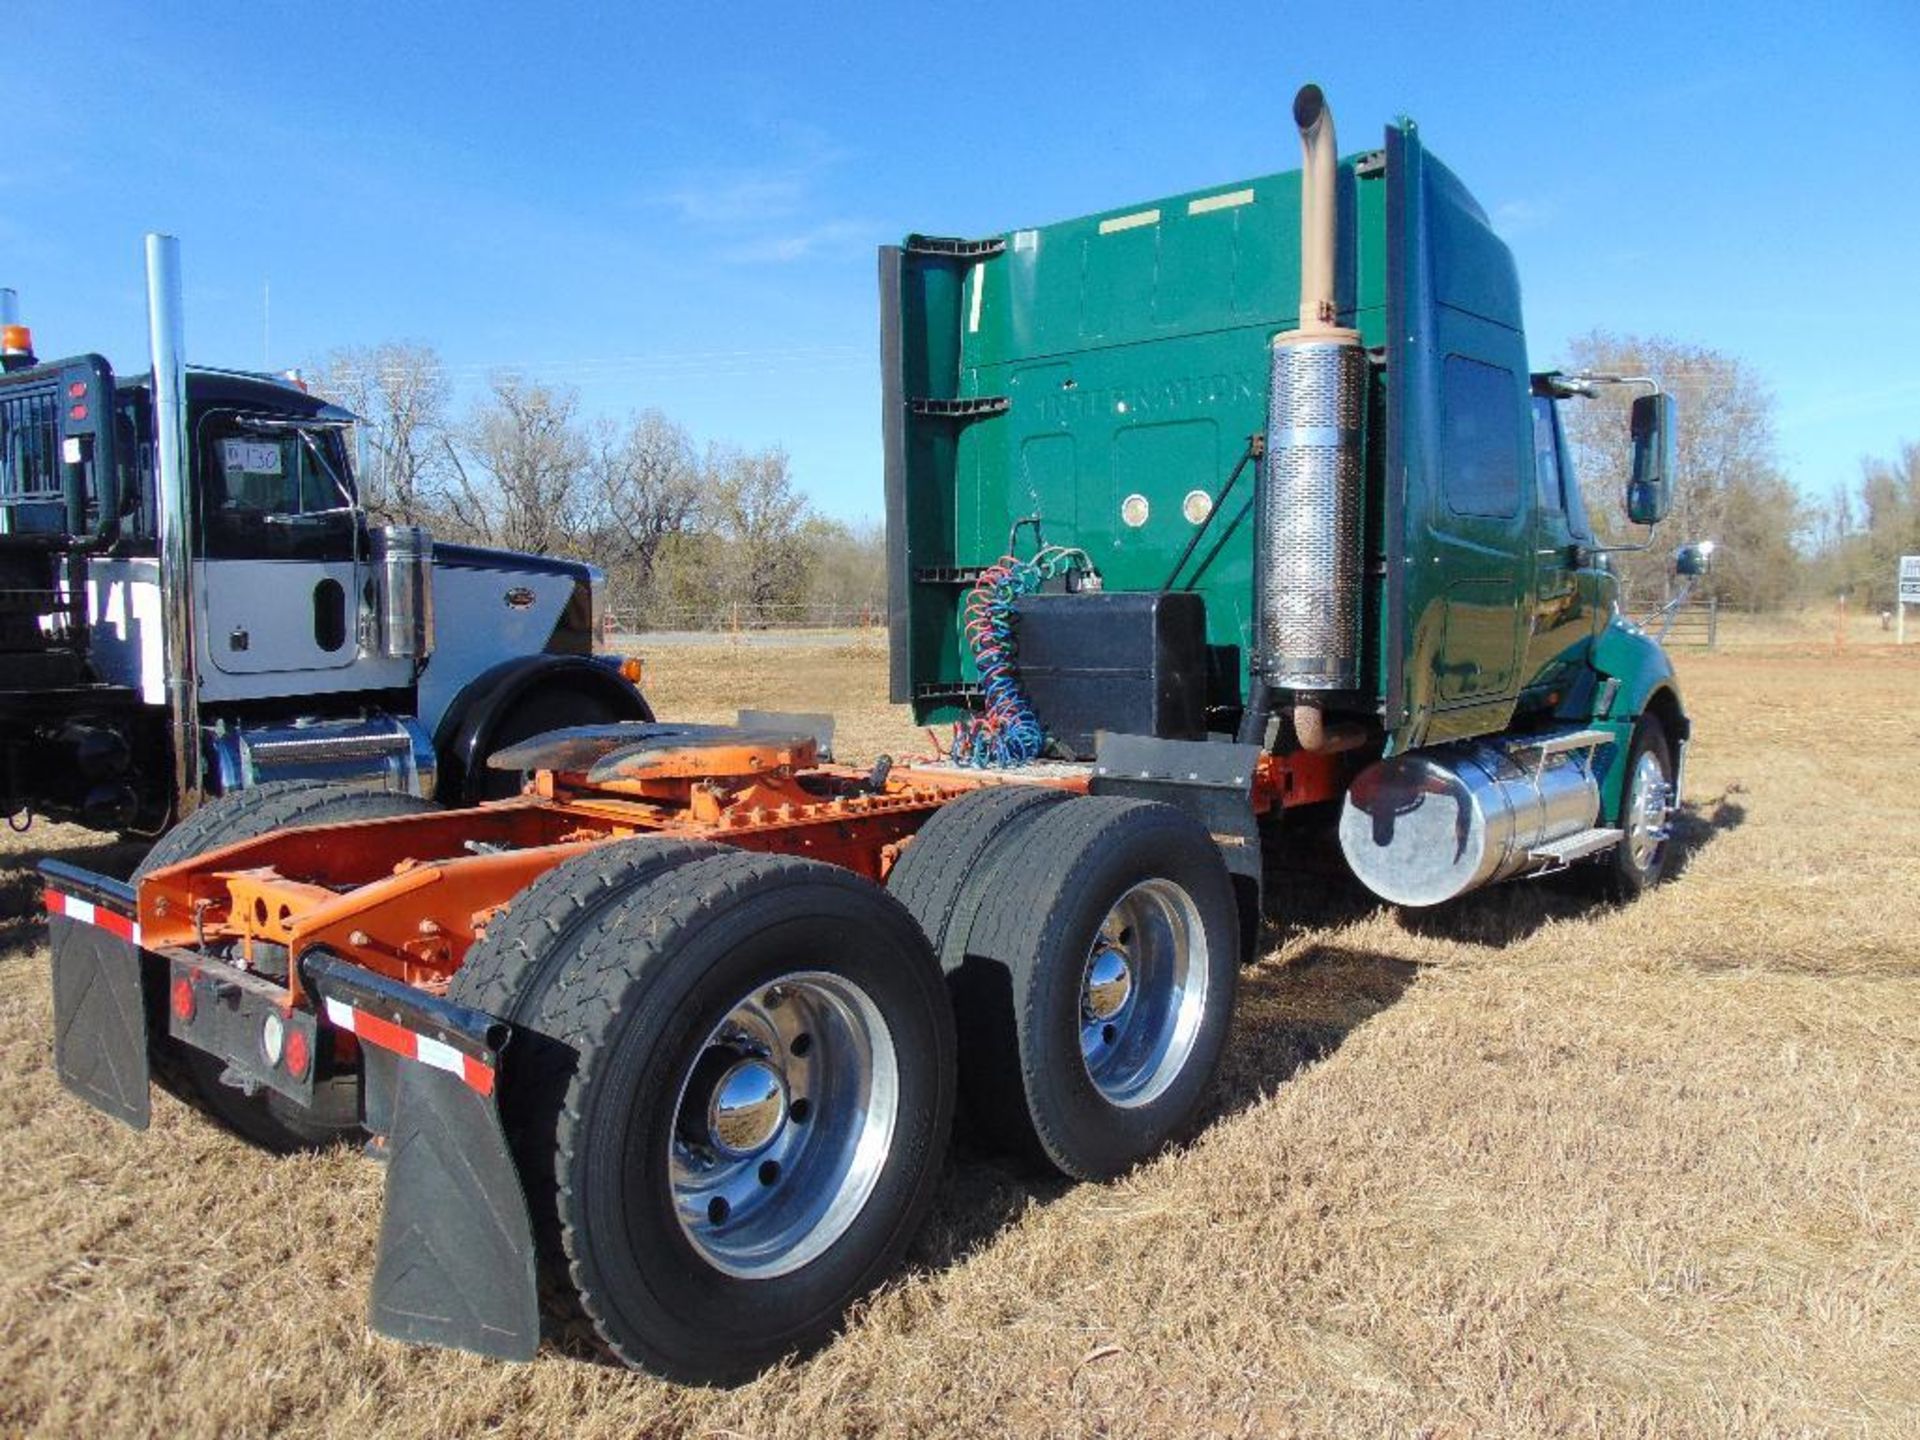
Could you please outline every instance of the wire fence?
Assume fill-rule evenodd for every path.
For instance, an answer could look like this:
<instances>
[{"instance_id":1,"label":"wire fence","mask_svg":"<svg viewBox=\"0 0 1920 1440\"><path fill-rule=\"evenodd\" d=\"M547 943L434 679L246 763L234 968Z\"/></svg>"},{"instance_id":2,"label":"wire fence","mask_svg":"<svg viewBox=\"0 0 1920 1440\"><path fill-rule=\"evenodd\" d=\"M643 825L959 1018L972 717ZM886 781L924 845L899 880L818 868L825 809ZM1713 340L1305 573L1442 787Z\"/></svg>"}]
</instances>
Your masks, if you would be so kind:
<instances>
[{"instance_id":1,"label":"wire fence","mask_svg":"<svg viewBox=\"0 0 1920 1440\"><path fill-rule=\"evenodd\" d=\"M618 634L693 633L721 635L759 632L838 631L885 629L888 615L883 604L863 603L756 605L748 603L716 603L712 605L649 607L644 611L626 615L616 610L609 618L608 630Z\"/></svg>"}]
</instances>

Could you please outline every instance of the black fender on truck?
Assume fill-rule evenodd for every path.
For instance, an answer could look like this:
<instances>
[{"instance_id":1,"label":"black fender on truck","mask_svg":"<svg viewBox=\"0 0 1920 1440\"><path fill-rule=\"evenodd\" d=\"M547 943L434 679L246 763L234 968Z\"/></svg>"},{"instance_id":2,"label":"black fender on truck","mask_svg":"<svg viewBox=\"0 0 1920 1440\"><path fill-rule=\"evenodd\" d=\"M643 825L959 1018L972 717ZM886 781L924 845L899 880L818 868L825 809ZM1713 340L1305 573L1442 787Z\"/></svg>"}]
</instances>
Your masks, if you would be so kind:
<instances>
[{"instance_id":1,"label":"black fender on truck","mask_svg":"<svg viewBox=\"0 0 1920 1440\"><path fill-rule=\"evenodd\" d=\"M443 805L473 804L512 791L501 787L505 777L491 783L486 758L505 746L547 731L573 725L654 720L654 714L639 690L606 661L584 656L541 654L513 658L488 669L465 686L443 716L434 738L440 769L434 798Z\"/></svg>"}]
</instances>

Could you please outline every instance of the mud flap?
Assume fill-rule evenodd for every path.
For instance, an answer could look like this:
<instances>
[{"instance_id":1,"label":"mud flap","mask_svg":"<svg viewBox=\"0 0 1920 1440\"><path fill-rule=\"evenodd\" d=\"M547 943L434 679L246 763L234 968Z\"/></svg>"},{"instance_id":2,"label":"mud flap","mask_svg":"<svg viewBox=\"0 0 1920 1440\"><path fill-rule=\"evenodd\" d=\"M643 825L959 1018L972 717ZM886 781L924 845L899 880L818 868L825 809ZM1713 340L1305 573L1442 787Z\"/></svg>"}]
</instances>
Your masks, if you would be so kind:
<instances>
[{"instance_id":1,"label":"mud flap","mask_svg":"<svg viewBox=\"0 0 1920 1440\"><path fill-rule=\"evenodd\" d=\"M1098 731L1095 769L1089 785L1089 793L1125 796L1169 803L1187 812L1207 828L1217 846L1234 887L1239 911L1241 959L1247 964L1257 957L1263 902L1264 870L1260 832L1251 800L1261 748L1250 745L1173 740Z\"/></svg>"},{"instance_id":2,"label":"mud flap","mask_svg":"<svg viewBox=\"0 0 1920 1440\"><path fill-rule=\"evenodd\" d=\"M449 1346L503 1359L532 1360L540 1337L533 1246L524 1195L491 1097L481 1097L454 1076L416 1063L401 1066L378 1260L373 1283L370 1322L378 1333L410 1343Z\"/></svg>"},{"instance_id":3,"label":"mud flap","mask_svg":"<svg viewBox=\"0 0 1920 1440\"><path fill-rule=\"evenodd\" d=\"M40 867L46 879L54 1013L54 1054L57 1077L70 1092L135 1129L146 1130L150 1121L150 1077L146 1004L136 926L131 921L131 891L125 886L49 860Z\"/></svg>"},{"instance_id":4,"label":"mud flap","mask_svg":"<svg viewBox=\"0 0 1920 1440\"><path fill-rule=\"evenodd\" d=\"M451 1347L506 1360L532 1360L540 1337L533 1238L524 1193L498 1113L495 1080L507 1027L491 1017L424 994L330 956L315 955L303 962L309 985L324 999L329 1021L356 1034L361 1043L399 1055L397 1088L393 1098L387 1185L369 1320L375 1332L403 1342Z\"/></svg>"}]
</instances>

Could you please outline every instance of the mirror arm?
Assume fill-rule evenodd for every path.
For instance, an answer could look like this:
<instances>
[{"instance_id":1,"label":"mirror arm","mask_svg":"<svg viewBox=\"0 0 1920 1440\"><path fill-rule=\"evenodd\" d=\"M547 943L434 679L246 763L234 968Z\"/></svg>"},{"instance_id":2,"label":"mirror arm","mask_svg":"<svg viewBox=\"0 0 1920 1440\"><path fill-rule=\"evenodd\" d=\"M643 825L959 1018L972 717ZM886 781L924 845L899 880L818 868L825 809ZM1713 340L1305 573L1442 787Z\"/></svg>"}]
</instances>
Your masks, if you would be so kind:
<instances>
[{"instance_id":1,"label":"mirror arm","mask_svg":"<svg viewBox=\"0 0 1920 1440\"><path fill-rule=\"evenodd\" d=\"M1644 552L1652 548L1654 532L1662 522L1657 521L1644 527L1646 532L1646 538L1639 543L1614 545L1592 545L1584 547L1588 553L1596 555L1634 553Z\"/></svg>"}]
</instances>

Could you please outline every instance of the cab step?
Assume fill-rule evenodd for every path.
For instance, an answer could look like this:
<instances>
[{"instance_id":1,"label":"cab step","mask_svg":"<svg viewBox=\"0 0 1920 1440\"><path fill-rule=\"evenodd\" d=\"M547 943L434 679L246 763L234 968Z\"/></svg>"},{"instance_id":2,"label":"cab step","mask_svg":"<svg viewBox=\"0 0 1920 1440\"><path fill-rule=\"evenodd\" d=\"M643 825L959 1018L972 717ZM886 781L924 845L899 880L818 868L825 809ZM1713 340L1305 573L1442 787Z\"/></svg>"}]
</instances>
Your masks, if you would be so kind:
<instances>
[{"instance_id":1,"label":"cab step","mask_svg":"<svg viewBox=\"0 0 1920 1440\"><path fill-rule=\"evenodd\" d=\"M1517 758L1522 755L1537 755L1543 758L1553 755L1591 749L1614 742L1617 738L1612 732L1598 727L1559 732L1537 737L1517 737L1506 742L1507 751Z\"/></svg>"},{"instance_id":2,"label":"cab step","mask_svg":"<svg viewBox=\"0 0 1920 1440\"><path fill-rule=\"evenodd\" d=\"M1541 868L1531 873L1535 875L1551 874L1564 869L1574 861L1610 848L1622 839L1624 831L1618 828L1597 827L1581 831L1530 851L1530 858L1543 863Z\"/></svg>"}]
</instances>

